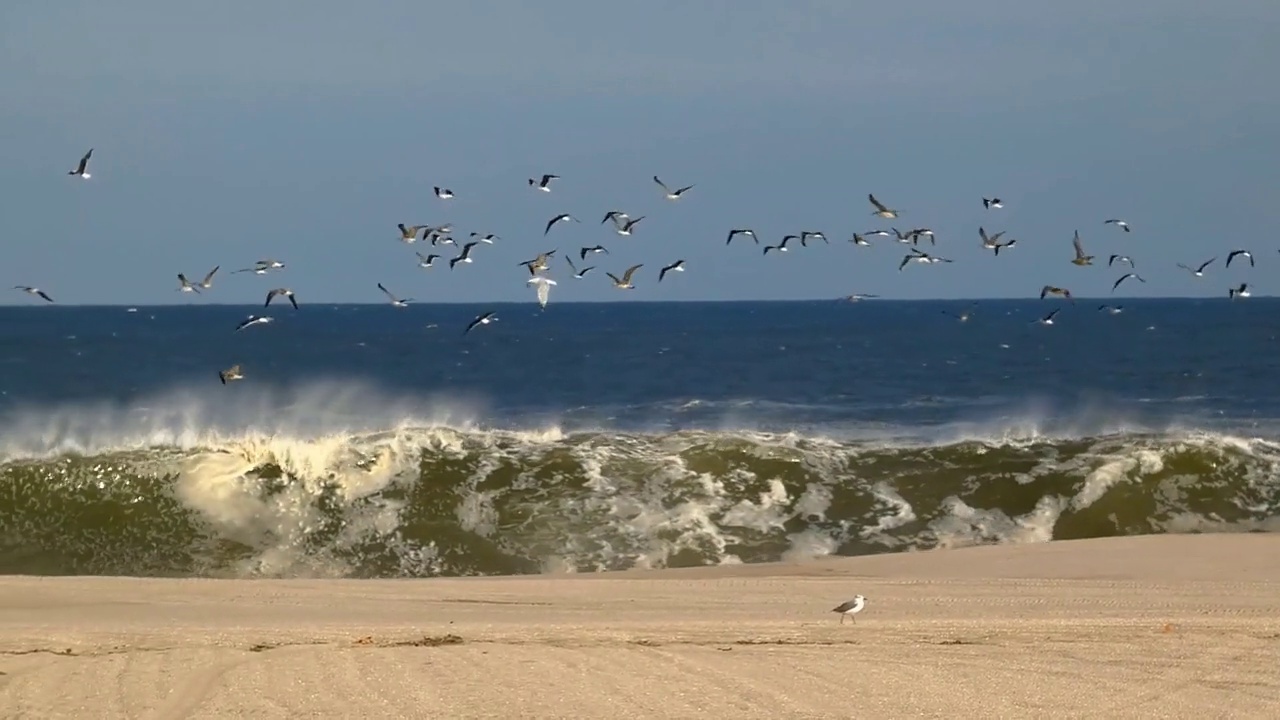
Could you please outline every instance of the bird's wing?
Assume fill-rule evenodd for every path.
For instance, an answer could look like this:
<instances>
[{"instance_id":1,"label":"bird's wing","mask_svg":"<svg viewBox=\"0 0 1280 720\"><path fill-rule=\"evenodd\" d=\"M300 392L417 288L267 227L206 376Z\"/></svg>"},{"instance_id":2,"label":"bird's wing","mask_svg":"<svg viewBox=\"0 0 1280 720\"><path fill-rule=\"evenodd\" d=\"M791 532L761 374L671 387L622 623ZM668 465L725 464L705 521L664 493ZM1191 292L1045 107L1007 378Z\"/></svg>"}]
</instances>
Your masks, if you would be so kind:
<instances>
[{"instance_id":1,"label":"bird's wing","mask_svg":"<svg viewBox=\"0 0 1280 720\"><path fill-rule=\"evenodd\" d=\"M660 180L658 176L654 175L653 178L654 182L658 184L665 192L670 192L668 187Z\"/></svg>"},{"instance_id":2,"label":"bird's wing","mask_svg":"<svg viewBox=\"0 0 1280 720\"><path fill-rule=\"evenodd\" d=\"M1073 246L1077 257L1083 257L1084 253L1079 235L1077 232L1073 239Z\"/></svg>"},{"instance_id":3,"label":"bird's wing","mask_svg":"<svg viewBox=\"0 0 1280 720\"><path fill-rule=\"evenodd\" d=\"M215 266L205 277L203 281L205 283L209 283L216 273L220 268L220 266Z\"/></svg>"},{"instance_id":4,"label":"bird's wing","mask_svg":"<svg viewBox=\"0 0 1280 720\"><path fill-rule=\"evenodd\" d=\"M888 208L876 199L873 194L869 194L868 197L869 201L881 212L887 211Z\"/></svg>"},{"instance_id":5,"label":"bird's wing","mask_svg":"<svg viewBox=\"0 0 1280 720\"><path fill-rule=\"evenodd\" d=\"M626 270L623 277L624 283L630 283L632 277L635 272L643 266L643 264L639 264L632 266Z\"/></svg>"}]
</instances>

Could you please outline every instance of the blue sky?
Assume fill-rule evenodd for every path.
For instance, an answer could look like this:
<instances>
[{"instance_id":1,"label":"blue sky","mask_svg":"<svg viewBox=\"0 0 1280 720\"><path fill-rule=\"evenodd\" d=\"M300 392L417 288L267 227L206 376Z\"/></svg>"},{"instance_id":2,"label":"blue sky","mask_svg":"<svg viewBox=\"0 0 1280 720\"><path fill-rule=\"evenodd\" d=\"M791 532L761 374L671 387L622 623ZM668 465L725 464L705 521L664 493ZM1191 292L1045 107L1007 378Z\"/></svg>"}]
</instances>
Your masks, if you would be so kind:
<instances>
[{"instance_id":1,"label":"blue sky","mask_svg":"<svg viewBox=\"0 0 1280 720\"><path fill-rule=\"evenodd\" d=\"M553 300L799 299L867 292L898 298L1033 297L1045 283L1069 287L1078 295L1105 295L1122 271L1104 266L1113 251L1131 255L1148 284L1123 286L1121 295L1225 295L1228 285L1249 280L1256 295L1280 294L1278 243L1267 232L1280 222L1280 146L1277 137L1280 4L1272 2L1052 3L1001 1L897 3L731 1L618 3L559 0L524 3L335 2L67 2L0 4L0 105L1 283L39 286L64 303L259 302L269 287L292 286L301 302L382 302L376 282L423 302L529 300L520 262L543 250L605 244L613 253L590 258L598 271L578 281L559 260ZM422 270L398 237L397 222L443 224L502 236L498 245L478 247L472 266ZM883 241L864 249L845 242L851 232L893 225L933 227L947 264L896 269L904 247ZM753 226L765 242L804 230L823 230L833 243L766 257L748 241L724 247L726 231ZM221 264L214 290L199 299L175 293L177 271L196 277ZM598 220L610 208L647 216L630 239L617 236ZM979 225L1020 240L997 259L979 248ZM602 274L642 262L634 292L615 291ZM278 258L289 265L279 276L230 275L260 258ZM1103 267L1081 268L1069 264L1075 228ZM672 185L697 184L678 204L665 201L650 178L656 173ZM906 212L897 222L872 218L867 192ZM1221 266L1227 252L1240 246L1256 251L1258 268ZM550 195L532 191L524 180L547 171L563 176ZM89 182L65 175L88 147L96 148ZM1174 266L1215 257L1219 260L1200 281ZM541 236L546 220L562 211L584 219ZM681 257L688 271L655 284L658 267ZM996 194L1007 203L1003 211L983 211L980 198ZM450 186L458 196L447 203L432 197L432 185ZM1123 217L1135 228L1129 235L1101 223ZM18 291L5 291L0 303L34 302Z\"/></svg>"}]
</instances>

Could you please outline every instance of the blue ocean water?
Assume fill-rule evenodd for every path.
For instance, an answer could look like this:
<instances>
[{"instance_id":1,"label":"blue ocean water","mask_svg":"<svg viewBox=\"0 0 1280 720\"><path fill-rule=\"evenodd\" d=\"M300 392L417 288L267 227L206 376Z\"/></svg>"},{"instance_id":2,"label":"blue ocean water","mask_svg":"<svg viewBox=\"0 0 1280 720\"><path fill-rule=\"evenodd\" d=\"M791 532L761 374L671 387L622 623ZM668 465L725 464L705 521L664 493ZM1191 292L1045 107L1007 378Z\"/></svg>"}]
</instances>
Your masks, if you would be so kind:
<instances>
[{"instance_id":1,"label":"blue ocean water","mask_svg":"<svg viewBox=\"0 0 1280 720\"><path fill-rule=\"evenodd\" d=\"M310 305L303 297L300 310L272 305L273 323L232 332L238 322L261 306L0 307L0 572L160 575L377 576L535 572L757 561L967 544L1157 532L1265 530L1275 527L1280 500L1280 382L1274 372L1277 302L1268 299L1126 300L1119 315L1098 311L1099 300L1057 300L669 303L643 302L464 305ZM500 320L463 335L469 320L493 309ZM241 364L246 379L221 385L217 372ZM1053 326L1034 321L1059 307Z\"/></svg>"}]
</instances>

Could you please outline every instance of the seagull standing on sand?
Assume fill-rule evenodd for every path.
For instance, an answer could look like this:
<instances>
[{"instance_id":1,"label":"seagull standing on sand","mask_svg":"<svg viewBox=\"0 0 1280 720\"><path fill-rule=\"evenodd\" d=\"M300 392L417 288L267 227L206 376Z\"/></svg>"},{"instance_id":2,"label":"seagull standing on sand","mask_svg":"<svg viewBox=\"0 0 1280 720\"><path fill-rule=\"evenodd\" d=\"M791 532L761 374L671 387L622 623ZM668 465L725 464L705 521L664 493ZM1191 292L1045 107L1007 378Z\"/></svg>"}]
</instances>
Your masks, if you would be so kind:
<instances>
[{"instance_id":1,"label":"seagull standing on sand","mask_svg":"<svg viewBox=\"0 0 1280 720\"><path fill-rule=\"evenodd\" d=\"M539 190L545 192L551 192L550 184L552 180L560 179L558 175L550 174L543 174L540 180L536 180L532 178L528 179L529 186L534 187Z\"/></svg>"},{"instance_id":2,"label":"seagull standing on sand","mask_svg":"<svg viewBox=\"0 0 1280 720\"><path fill-rule=\"evenodd\" d=\"M398 298L387 289L386 289L382 283L378 283L377 286L382 292L388 296L393 306L401 308L406 308L413 298L403 299Z\"/></svg>"},{"instance_id":3,"label":"seagull standing on sand","mask_svg":"<svg viewBox=\"0 0 1280 720\"><path fill-rule=\"evenodd\" d=\"M667 200L678 201L683 194L694 187L692 184L687 186L681 187L673 191L655 175L652 180L661 187Z\"/></svg>"},{"instance_id":4,"label":"seagull standing on sand","mask_svg":"<svg viewBox=\"0 0 1280 720\"><path fill-rule=\"evenodd\" d=\"M15 286L14 289L19 289L29 294L37 296L50 303L54 302L52 298L43 291L37 288L28 286Z\"/></svg>"},{"instance_id":5,"label":"seagull standing on sand","mask_svg":"<svg viewBox=\"0 0 1280 720\"><path fill-rule=\"evenodd\" d=\"M852 599L837 606L831 611L840 615L840 624L843 624L846 617L851 618L856 625L856 614L862 611L866 605L866 598L861 595L857 595Z\"/></svg>"},{"instance_id":6,"label":"seagull standing on sand","mask_svg":"<svg viewBox=\"0 0 1280 720\"><path fill-rule=\"evenodd\" d=\"M661 282L664 276L669 272L684 272L684 264L685 260L681 259L660 269L658 281Z\"/></svg>"},{"instance_id":7,"label":"seagull standing on sand","mask_svg":"<svg viewBox=\"0 0 1280 720\"><path fill-rule=\"evenodd\" d=\"M873 194L869 194L868 198L870 202L876 209L872 214L879 217L887 219L897 218L900 212L899 210L889 208L877 200Z\"/></svg>"},{"instance_id":8,"label":"seagull standing on sand","mask_svg":"<svg viewBox=\"0 0 1280 720\"><path fill-rule=\"evenodd\" d=\"M295 293L291 289L285 288L277 288L269 291L264 302L264 307L268 307L275 296L282 295L287 297L295 310L299 309L296 300Z\"/></svg>"},{"instance_id":9,"label":"seagull standing on sand","mask_svg":"<svg viewBox=\"0 0 1280 720\"><path fill-rule=\"evenodd\" d=\"M611 273L605 273L613 282L614 286L618 289L629 290L634 289L632 278L634 273L644 265L642 264L637 264L628 268L624 273L621 279Z\"/></svg>"},{"instance_id":10,"label":"seagull standing on sand","mask_svg":"<svg viewBox=\"0 0 1280 720\"><path fill-rule=\"evenodd\" d=\"M74 175L86 180L91 178L91 174L87 170L87 166L93 152L92 148L83 155L76 169L68 172L69 175Z\"/></svg>"},{"instance_id":11,"label":"seagull standing on sand","mask_svg":"<svg viewBox=\"0 0 1280 720\"><path fill-rule=\"evenodd\" d=\"M548 221L544 229L544 237L548 234L550 230L556 223L563 222L581 222L567 213L563 213L554 217Z\"/></svg>"}]
</instances>

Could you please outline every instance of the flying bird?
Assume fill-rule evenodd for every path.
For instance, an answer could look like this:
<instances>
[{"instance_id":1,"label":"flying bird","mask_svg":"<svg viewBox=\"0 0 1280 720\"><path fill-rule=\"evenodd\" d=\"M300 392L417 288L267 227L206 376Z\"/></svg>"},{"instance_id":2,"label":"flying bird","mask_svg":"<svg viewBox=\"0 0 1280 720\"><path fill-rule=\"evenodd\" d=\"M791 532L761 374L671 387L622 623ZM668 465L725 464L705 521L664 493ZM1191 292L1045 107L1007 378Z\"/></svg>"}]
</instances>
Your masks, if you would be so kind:
<instances>
[{"instance_id":1,"label":"flying bird","mask_svg":"<svg viewBox=\"0 0 1280 720\"><path fill-rule=\"evenodd\" d=\"M282 295L288 298L295 310L298 309L298 305L296 301L295 293L291 289L285 288L277 288L269 291L264 302L264 307L268 307L275 296Z\"/></svg>"},{"instance_id":2,"label":"flying bird","mask_svg":"<svg viewBox=\"0 0 1280 720\"><path fill-rule=\"evenodd\" d=\"M1092 265L1092 261L1095 256L1085 254L1082 245L1078 231L1076 231L1073 240L1073 244L1075 256L1071 262L1076 265L1081 266L1085 266Z\"/></svg>"},{"instance_id":3,"label":"flying bird","mask_svg":"<svg viewBox=\"0 0 1280 720\"><path fill-rule=\"evenodd\" d=\"M1182 263L1178 263L1177 266L1188 271L1196 277L1203 277L1205 269L1217 259L1214 257L1195 268L1194 269Z\"/></svg>"},{"instance_id":4,"label":"flying bird","mask_svg":"<svg viewBox=\"0 0 1280 720\"><path fill-rule=\"evenodd\" d=\"M968 322L973 315L976 309L976 303L962 312L958 314L943 310L943 314L947 315L954 318L961 323Z\"/></svg>"},{"instance_id":5,"label":"flying bird","mask_svg":"<svg viewBox=\"0 0 1280 720\"><path fill-rule=\"evenodd\" d=\"M726 241L727 246L736 236L741 235L751 237L758 246L759 241L754 231L746 228L742 228L738 229L731 229L728 234Z\"/></svg>"},{"instance_id":6,"label":"flying bird","mask_svg":"<svg viewBox=\"0 0 1280 720\"><path fill-rule=\"evenodd\" d=\"M68 172L69 175L74 175L86 180L91 178L91 174L87 170L88 163L93 153L93 149L92 148L83 155L76 169Z\"/></svg>"},{"instance_id":7,"label":"flying bird","mask_svg":"<svg viewBox=\"0 0 1280 720\"><path fill-rule=\"evenodd\" d=\"M601 253L609 254L609 251L602 244L589 247L581 247L579 253L581 260L585 260L585 258L588 254Z\"/></svg>"},{"instance_id":8,"label":"flying bird","mask_svg":"<svg viewBox=\"0 0 1280 720\"><path fill-rule=\"evenodd\" d=\"M910 232L903 232L895 228L891 228L893 234L898 242L902 244L913 244L913 237Z\"/></svg>"},{"instance_id":9,"label":"flying bird","mask_svg":"<svg viewBox=\"0 0 1280 720\"><path fill-rule=\"evenodd\" d=\"M457 263L473 263L470 255L472 248L476 246L478 243L474 241L463 244L460 255L449 260L449 268L452 270Z\"/></svg>"},{"instance_id":10,"label":"flying bird","mask_svg":"<svg viewBox=\"0 0 1280 720\"><path fill-rule=\"evenodd\" d=\"M1005 231L998 232L993 235L988 235L983 227L980 226L979 233L983 248L995 251L998 251L1000 245L999 240L1005 233Z\"/></svg>"},{"instance_id":11,"label":"flying bird","mask_svg":"<svg viewBox=\"0 0 1280 720\"><path fill-rule=\"evenodd\" d=\"M1104 220L1104 224L1112 224L1116 225L1124 230L1124 232L1131 232L1131 229L1129 225L1126 221L1119 219L1109 219L1105 221Z\"/></svg>"},{"instance_id":12,"label":"flying bird","mask_svg":"<svg viewBox=\"0 0 1280 720\"><path fill-rule=\"evenodd\" d=\"M785 235L778 245L769 246L765 246L762 254L767 256L768 252L772 250L776 250L779 252L787 252L788 250L787 245L790 240L795 239L800 239L795 235Z\"/></svg>"},{"instance_id":13,"label":"flying bird","mask_svg":"<svg viewBox=\"0 0 1280 720\"><path fill-rule=\"evenodd\" d=\"M684 260L680 259L660 269L658 281L661 282L667 272L684 272Z\"/></svg>"},{"instance_id":14,"label":"flying bird","mask_svg":"<svg viewBox=\"0 0 1280 720\"><path fill-rule=\"evenodd\" d=\"M270 316L265 316L249 315L246 319L240 322L235 329L235 333L257 324L267 324L272 322L275 320Z\"/></svg>"},{"instance_id":15,"label":"flying bird","mask_svg":"<svg viewBox=\"0 0 1280 720\"><path fill-rule=\"evenodd\" d=\"M419 231L424 231L431 232L430 226L424 225L416 225L408 226L401 223L397 225L401 233L401 240L406 243L413 243L418 239L417 235Z\"/></svg>"},{"instance_id":16,"label":"flying bird","mask_svg":"<svg viewBox=\"0 0 1280 720\"><path fill-rule=\"evenodd\" d=\"M558 251L553 250L540 253L532 260L522 262L517 264L530 268L532 270L546 270L548 267L548 259Z\"/></svg>"},{"instance_id":17,"label":"flying bird","mask_svg":"<svg viewBox=\"0 0 1280 720\"><path fill-rule=\"evenodd\" d=\"M851 237L850 241L856 245L861 246L870 246L870 242L866 238L865 236L854 232Z\"/></svg>"},{"instance_id":18,"label":"flying bird","mask_svg":"<svg viewBox=\"0 0 1280 720\"><path fill-rule=\"evenodd\" d=\"M549 299L550 287L557 284L556 281L545 276L536 273L526 282L535 286L536 292L536 297L540 307L545 309Z\"/></svg>"},{"instance_id":19,"label":"flying bird","mask_svg":"<svg viewBox=\"0 0 1280 720\"><path fill-rule=\"evenodd\" d=\"M1004 207L1000 198L994 197L989 199L984 197L982 201L985 209L1000 209Z\"/></svg>"},{"instance_id":20,"label":"flying bird","mask_svg":"<svg viewBox=\"0 0 1280 720\"><path fill-rule=\"evenodd\" d=\"M1229 299L1234 299L1238 297L1246 298L1250 296L1247 283L1243 283L1237 288L1230 288L1228 292L1229 294Z\"/></svg>"},{"instance_id":21,"label":"flying bird","mask_svg":"<svg viewBox=\"0 0 1280 720\"><path fill-rule=\"evenodd\" d=\"M552 174L543 174L540 180L536 180L532 178L528 179L529 186L534 187L539 190L545 192L551 192L550 182L553 180L559 179L560 176Z\"/></svg>"},{"instance_id":22,"label":"flying bird","mask_svg":"<svg viewBox=\"0 0 1280 720\"><path fill-rule=\"evenodd\" d=\"M1249 261L1251 267L1255 267L1253 255L1247 250L1234 250L1228 254L1225 266L1229 268L1233 259L1238 256L1245 256Z\"/></svg>"},{"instance_id":23,"label":"flying bird","mask_svg":"<svg viewBox=\"0 0 1280 720\"><path fill-rule=\"evenodd\" d=\"M875 294L858 293L854 293L840 298L849 302L858 302L865 299L872 299L881 297Z\"/></svg>"},{"instance_id":24,"label":"flying bird","mask_svg":"<svg viewBox=\"0 0 1280 720\"><path fill-rule=\"evenodd\" d=\"M391 303L394 307L404 308L408 307L409 303L413 301L413 298L404 299L400 299L389 291L382 283L378 283L377 287L390 299Z\"/></svg>"},{"instance_id":25,"label":"flying bird","mask_svg":"<svg viewBox=\"0 0 1280 720\"><path fill-rule=\"evenodd\" d=\"M1045 285L1040 292L1040 299L1044 299L1048 295L1057 295L1073 302L1074 302L1071 292L1067 289L1049 285Z\"/></svg>"},{"instance_id":26,"label":"flying bird","mask_svg":"<svg viewBox=\"0 0 1280 720\"><path fill-rule=\"evenodd\" d=\"M615 231L618 235L627 236L631 235L633 227L645 218L645 216L641 216L633 219L627 219L624 221L614 220L615 227Z\"/></svg>"},{"instance_id":27,"label":"flying bird","mask_svg":"<svg viewBox=\"0 0 1280 720\"><path fill-rule=\"evenodd\" d=\"M632 282L632 278L634 273L644 265L638 264L630 267L625 271L621 279L610 273L605 273L613 282L616 289L634 289Z\"/></svg>"},{"instance_id":28,"label":"flying bird","mask_svg":"<svg viewBox=\"0 0 1280 720\"><path fill-rule=\"evenodd\" d=\"M852 599L837 606L831 610L840 615L840 624L843 624L846 617L851 618L856 625L856 614L862 611L866 605L866 598L861 595L857 595Z\"/></svg>"},{"instance_id":29,"label":"flying bird","mask_svg":"<svg viewBox=\"0 0 1280 720\"><path fill-rule=\"evenodd\" d=\"M913 247L910 254L906 255L899 264L899 271L903 270L908 263L915 262L923 264L950 263L954 261L949 259L933 256L917 249Z\"/></svg>"},{"instance_id":30,"label":"flying bird","mask_svg":"<svg viewBox=\"0 0 1280 720\"><path fill-rule=\"evenodd\" d=\"M799 238L802 246L807 247L807 239L821 239L824 243L829 244L828 240L824 233L820 231L802 231Z\"/></svg>"},{"instance_id":31,"label":"flying bird","mask_svg":"<svg viewBox=\"0 0 1280 720\"><path fill-rule=\"evenodd\" d=\"M567 213L563 213L554 217L550 220L547 223L544 230L544 237L548 234L551 228L558 222L581 222Z\"/></svg>"},{"instance_id":32,"label":"flying bird","mask_svg":"<svg viewBox=\"0 0 1280 720\"><path fill-rule=\"evenodd\" d=\"M613 210L606 213L601 222L601 225L611 220L617 224L619 220L624 220L629 219L629 215L625 212Z\"/></svg>"},{"instance_id":33,"label":"flying bird","mask_svg":"<svg viewBox=\"0 0 1280 720\"><path fill-rule=\"evenodd\" d=\"M564 258L571 268L575 278L580 279L586 276L587 273L594 269L594 266L589 266L579 270L572 261L570 256L566 255Z\"/></svg>"},{"instance_id":34,"label":"flying bird","mask_svg":"<svg viewBox=\"0 0 1280 720\"><path fill-rule=\"evenodd\" d=\"M1106 312L1112 315L1120 314L1124 310L1123 306L1103 304L1096 309L1100 312Z\"/></svg>"},{"instance_id":35,"label":"flying bird","mask_svg":"<svg viewBox=\"0 0 1280 720\"><path fill-rule=\"evenodd\" d=\"M500 319L495 315L496 311L488 311L473 319L468 325L463 334L464 336L469 333L472 329L480 325L487 325Z\"/></svg>"},{"instance_id":36,"label":"flying bird","mask_svg":"<svg viewBox=\"0 0 1280 720\"><path fill-rule=\"evenodd\" d=\"M28 286L14 286L14 289L19 289L29 294L37 296L51 303L55 301L50 296L43 291L37 288Z\"/></svg>"},{"instance_id":37,"label":"flying bird","mask_svg":"<svg viewBox=\"0 0 1280 720\"><path fill-rule=\"evenodd\" d=\"M1145 279L1134 273L1127 273L1119 278L1113 285L1112 292L1114 292L1126 279L1133 278L1145 284L1146 283Z\"/></svg>"},{"instance_id":38,"label":"flying bird","mask_svg":"<svg viewBox=\"0 0 1280 720\"><path fill-rule=\"evenodd\" d=\"M1108 267L1110 267L1116 262L1127 263L1131 269L1135 269L1134 263L1130 256L1125 255L1112 254L1108 261Z\"/></svg>"},{"instance_id":39,"label":"flying bird","mask_svg":"<svg viewBox=\"0 0 1280 720\"><path fill-rule=\"evenodd\" d=\"M419 259L418 266L422 268L432 268L436 259L440 258L441 256L437 254L429 254L425 256L421 252L416 252L416 254Z\"/></svg>"},{"instance_id":40,"label":"flying bird","mask_svg":"<svg viewBox=\"0 0 1280 720\"><path fill-rule=\"evenodd\" d=\"M230 382L245 379L240 365L236 364L225 370L219 372L218 374L221 384L225 385Z\"/></svg>"},{"instance_id":41,"label":"flying bird","mask_svg":"<svg viewBox=\"0 0 1280 720\"><path fill-rule=\"evenodd\" d=\"M191 292L200 293L200 288L189 281L183 273L178 273L177 277L180 282L180 287L176 290L187 293Z\"/></svg>"},{"instance_id":42,"label":"flying bird","mask_svg":"<svg viewBox=\"0 0 1280 720\"><path fill-rule=\"evenodd\" d=\"M475 239L477 242L494 245L494 240L501 239L500 237L490 233L482 235L477 232L470 233L470 237Z\"/></svg>"},{"instance_id":43,"label":"flying bird","mask_svg":"<svg viewBox=\"0 0 1280 720\"><path fill-rule=\"evenodd\" d=\"M1041 318L1034 322L1044 325L1053 325L1055 316L1060 312L1060 308L1056 308L1042 318Z\"/></svg>"},{"instance_id":44,"label":"flying bird","mask_svg":"<svg viewBox=\"0 0 1280 720\"><path fill-rule=\"evenodd\" d=\"M454 198L454 194L452 190L448 188L443 188L436 186L432 188L434 193L437 198L445 200Z\"/></svg>"},{"instance_id":45,"label":"flying bird","mask_svg":"<svg viewBox=\"0 0 1280 720\"><path fill-rule=\"evenodd\" d=\"M1013 247L1018 243L1017 239L1011 239L1002 243L997 243L993 249L994 255L998 257L1002 249L1008 249Z\"/></svg>"},{"instance_id":46,"label":"flying bird","mask_svg":"<svg viewBox=\"0 0 1280 720\"><path fill-rule=\"evenodd\" d=\"M931 245L936 245L935 234L933 230L928 228L917 228L909 231L908 235L911 239L912 245L917 244L921 237L928 237L930 241Z\"/></svg>"},{"instance_id":47,"label":"flying bird","mask_svg":"<svg viewBox=\"0 0 1280 720\"><path fill-rule=\"evenodd\" d=\"M870 202L876 209L872 214L879 217L887 219L892 219L898 217L900 211L895 209L891 209L880 202L875 198L873 194L869 194L868 198Z\"/></svg>"},{"instance_id":48,"label":"flying bird","mask_svg":"<svg viewBox=\"0 0 1280 720\"><path fill-rule=\"evenodd\" d=\"M679 188L673 191L655 175L653 179L662 189L667 199L673 201L678 200L686 192L694 187L694 185L690 185Z\"/></svg>"}]
</instances>

